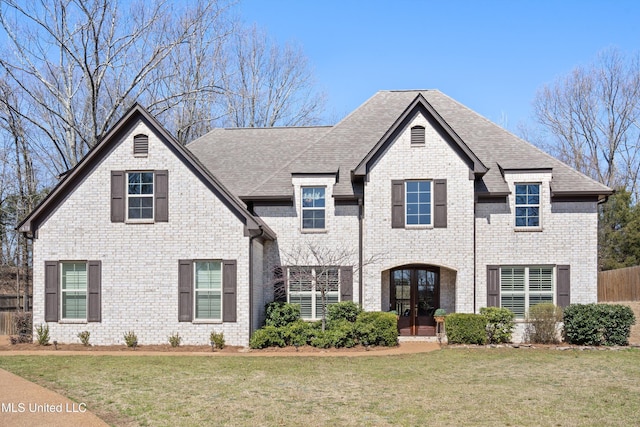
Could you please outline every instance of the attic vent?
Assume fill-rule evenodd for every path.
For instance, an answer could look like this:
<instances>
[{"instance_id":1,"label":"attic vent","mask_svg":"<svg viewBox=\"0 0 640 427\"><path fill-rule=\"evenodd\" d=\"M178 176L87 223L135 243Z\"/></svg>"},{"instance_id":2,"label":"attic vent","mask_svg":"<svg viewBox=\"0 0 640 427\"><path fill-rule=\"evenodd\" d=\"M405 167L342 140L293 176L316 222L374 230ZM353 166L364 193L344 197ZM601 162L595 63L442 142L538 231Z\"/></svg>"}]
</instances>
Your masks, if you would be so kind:
<instances>
[{"instance_id":1,"label":"attic vent","mask_svg":"<svg viewBox=\"0 0 640 427\"><path fill-rule=\"evenodd\" d=\"M413 145L420 144L424 145L425 143L425 127L421 126L415 126L411 128L411 144Z\"/></svg>"},{"instance_id":2,"label":"attic vent","mask_svg":"<svg viewBox=\"0 0 640 427\"><path fill-rule=\"evenodd\" d=\"M148 136L143 134L139 134L134 136L133 148L133 152L134 156L144 157L148 155Z\"/></svg>"}]
</instances>

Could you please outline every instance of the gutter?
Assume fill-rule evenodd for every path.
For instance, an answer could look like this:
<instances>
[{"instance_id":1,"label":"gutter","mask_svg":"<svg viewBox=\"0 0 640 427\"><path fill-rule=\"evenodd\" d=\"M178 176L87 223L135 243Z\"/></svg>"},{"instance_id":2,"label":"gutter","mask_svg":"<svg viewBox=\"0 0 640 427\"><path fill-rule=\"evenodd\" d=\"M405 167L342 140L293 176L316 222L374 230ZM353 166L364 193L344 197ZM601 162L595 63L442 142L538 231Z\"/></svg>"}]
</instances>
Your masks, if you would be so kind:
<instances>
[{"instance_id":1,"label":"gutter","mask_svg":"<svg viewBox=\"0 0 640 427\"><path fill-rule=\"evenodd\" d=\"M358 271L358 296L359 294L358 301L361 308L363 305L363 229L364 209L363 198L359 196L358 200L359 212L359 257L358 264L359 262Z\"/></svg>"}]
</instances>

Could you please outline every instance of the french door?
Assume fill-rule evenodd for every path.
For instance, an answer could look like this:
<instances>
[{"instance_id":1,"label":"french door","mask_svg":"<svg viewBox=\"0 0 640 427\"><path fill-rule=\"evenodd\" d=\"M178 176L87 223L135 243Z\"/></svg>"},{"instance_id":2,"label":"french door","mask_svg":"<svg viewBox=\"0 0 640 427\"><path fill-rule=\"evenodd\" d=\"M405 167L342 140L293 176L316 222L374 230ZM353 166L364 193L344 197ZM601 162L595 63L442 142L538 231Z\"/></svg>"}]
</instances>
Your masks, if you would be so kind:
<instances>
[{"instance_id":1,"label":"french door","mask_svg":"<svg viewBox=\"0 0 640 427\"><path fill-rule=\"evenodd\" d=\"M440 292L439 267L419 266L417 267L404 267L392 270L391 275L391 286L390 293L391 305L398 315L398 326L400 335L435 335L435 322L433 316L436 309L440 307Z\"/></svg>"}]
</instances>

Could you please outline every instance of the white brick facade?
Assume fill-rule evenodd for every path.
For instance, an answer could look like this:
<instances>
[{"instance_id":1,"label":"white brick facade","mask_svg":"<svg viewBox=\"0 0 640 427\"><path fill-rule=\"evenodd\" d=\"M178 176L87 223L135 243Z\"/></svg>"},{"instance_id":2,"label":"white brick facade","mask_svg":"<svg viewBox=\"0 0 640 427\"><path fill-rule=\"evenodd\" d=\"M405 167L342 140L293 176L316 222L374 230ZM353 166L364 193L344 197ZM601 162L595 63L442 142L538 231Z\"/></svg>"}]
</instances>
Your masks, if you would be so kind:
<instances>
[{"instance_id":1,"label":"white brick facade","mask_svg":"<svg viewBox=\"0 0 640 427\"><path fill-rule=\"evenodd\" d=\"M228 345L247 345L249 337L249 259L249 238L244 236L243 223L194 174L181 160L144 125L139 124L118 143L113 150L42 224L34 241L34 325L44 324L44 261L100 260L102 264L102 322L49 323L51 339L69 343L78 342L77 333L87 329L91 334L90 342L94 344L124 343L123 334L131 329L136 333L140 344L167 344L169 335L179 332L184 344L208 344L210 331L223 332ZM178 322L178 263L179 259L237 259L237 322L223 324ZM148 171L168 169L169 189L169 222L147 224L112 223L110 219L110 174L112 170ZM132 136L139 133L149 134L149 157L133 157ZM254 268L254 274L261 276L261 265ZM261 252L258 244L254 252Z\"/></svg>"}]
</instances>

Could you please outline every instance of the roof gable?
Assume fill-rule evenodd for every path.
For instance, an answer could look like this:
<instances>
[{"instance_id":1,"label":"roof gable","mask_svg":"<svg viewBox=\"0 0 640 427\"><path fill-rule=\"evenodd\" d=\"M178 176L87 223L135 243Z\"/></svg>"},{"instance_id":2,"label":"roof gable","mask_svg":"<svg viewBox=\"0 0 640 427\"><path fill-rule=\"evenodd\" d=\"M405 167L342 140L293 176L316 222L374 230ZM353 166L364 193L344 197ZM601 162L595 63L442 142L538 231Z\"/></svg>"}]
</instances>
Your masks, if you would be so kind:
<instances>
[{"instance_id":1,"label":"roof gable","mask_svg":"<svg viewBox=\"0 0 640 427\"><path fill-rule=\"evenodd\" d=\"M87 154L76 166L69 170L41 203L18 224L19 231L33 236L42 222L55 210L85 177L91 173L133 127L142 122L200 179L245 225L249 232L260 233L269 238L275 238L275 233L260 219L253 216L240 201L187 150L150 114L136 102L127 112Z\"/></svg>"}]
</instances>

